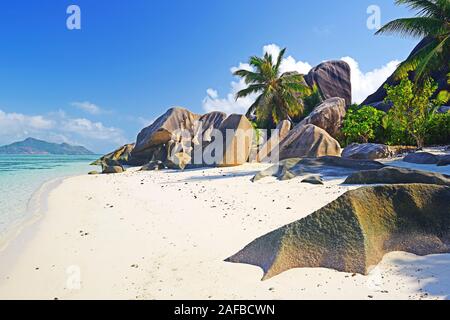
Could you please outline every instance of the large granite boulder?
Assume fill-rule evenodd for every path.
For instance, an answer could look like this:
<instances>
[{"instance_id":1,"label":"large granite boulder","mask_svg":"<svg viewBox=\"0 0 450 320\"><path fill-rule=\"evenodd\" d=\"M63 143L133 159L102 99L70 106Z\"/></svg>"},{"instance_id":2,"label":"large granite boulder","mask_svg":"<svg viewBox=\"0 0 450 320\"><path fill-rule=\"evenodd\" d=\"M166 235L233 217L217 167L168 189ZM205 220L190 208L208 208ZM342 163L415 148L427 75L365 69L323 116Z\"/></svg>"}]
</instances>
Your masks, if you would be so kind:
<instances>
[{"instance_id":1,"label":"large granite boulder","mask_svg":"<svg viewBox=\"0 0 450 320\"><path fill-rule=\"evenodd\" d=\"M275 148L278 148L281 141L288 135L291 128L291 122L288 120L284 120L277 125L276 130L268 140L263 145L259 150L256 156L256 162L270 162L270 157Z\"/></svg>"},{"instance_id":2,"label":"large granite boulder","mask_svg":"<svg viewBox=\"0 0 450 320\"><path fill-rule=\"evenodd\" d=\"M370 160L356 160L333 156L325 156L327 157L313 158L293 158L280 161L279 163L268 168L258 173L253 177L252 181L255 182L267 177L273 176L281 180L287 180L299 177L307 178L312 175L319 175L323 177L345 177L356 171L367 170L373 170L385 167L382 163Z\"/></svg>"},{"instance_id":3,"label":"large granite boulder","mask_svg":"<svg viewBox=\"0 0 450 320\"><path fill-rule=\"evenodd\" d=\"M223 155L217 159L217 166L237 166L246 163L249 158L251 150L254 132L252 125L245 115L233 114L223 121L219 128L223 138Z\"/></svg>"},{"instance_id":4,"label":"large granite boulder","mask_svg":"<svg viewBox=\"0 0 450 320\"><path fill-rule=\"evenodd\" d=\"M395 167L385 167L380 169L357 172L353 173L345 180L344 184L420 184L430 184L450 186L450 176L438 173Z\"/></svg>"},{"instance_id":5,"label":"large granite boulder","mask_svg":"<svg viewBox=\"0 0 450 320\"><path fill-rule=\"evenodd\" d=\"M416 146L405 146L400 145L396 146L389 146L389 149L393 157L398 156L403 156L412 153L414 153L418 151L418 147Z\"/></svg>"},{"instance_id":6,"label":"large granite boulder","mask_svg":"<svg viewBox=\"0 0 450 320\"><path fill-rule=\"evenodd\" d=\"M392 154L389 147L385 145L381 144L368 143L364 144L357 144L355 143L348 146L343 150L342 155L343 158L356 159L362 159L371 160L387 158L391 156Z\"/></svg>"},{"instance_id":7,"label":"large granite boulder","mask_svg":"<svg viewBox=\"0 0 450 320\"><path fill-rule=\"evenodd\" d=\"M193 144L198 146L202 140L203 142L202 144L206 143L211 142L211 130L218 129L223 122L227 117L226 113L216 111L215 112L211 112L203 115L196 121L194 125L194 129Z\"/></svg>"},{"instance_id":8,"label":"large granite boulder","mask_svg":"<svg viewBox=\"0 0 450 320\"><path fill-rule=\"evenodd\" d=\"M337 97L344 98L346 105L350 105L352 103L351 72L350 66L345 61L329 61L320 64L311 70L305 77L307 84L311 87L317 85L322 96L325 100L330 98Z\"/></svg>"},{"instance_id":9,"label":"large granite boulder","mask_svg":"<svg viewBox=\"0 0 450 320\"><path fill-rule=\"evenodd\" d=\"M387 84L394 86L399 84L400 80L395 77L395 74L392 74L380 87L377 91L369 96L363 101L361 105L371 105L377 108L386 112L392 107L388 104L384 104L384 101L387 95L386 89L383 87ZM448 64L439 65L439 68L431 72L431 77L438 83L438 88L436 94L441 91L444 90L450 91L450 85L447 81L447 75L450 71ZM408 58L410 57L426 46L430 42L430 38L424 38L413 50ZM411 72L409 77L412 81L414 78L414 72Z\"/></svg>"},{"instance_id":10,"label":"large granite boulder","mask_svg":"<svg viewBox=\"0 0 450 320\"><path fill-rule=\"evenodd\" d=\"M227 117L225 113L221 112L212 112L201 116L198 121L195 122L194 126L192 142L192 152L190 155L192 159L192 164L203 164L203 151L206 146L212 142L214 130L218 130L223 122ZM185 155L184 160L188 159Z\"/></svg>"},{"instance_id":11,"label":"large granite boulder","mask_svg":"<svg viewBox=\"0 0 450 320\"><path fill-rule=\"evenodd\" d=\"M102 160L100 164L102 168L102 172L103 174L107 174L120 173L125 172L125 170L123 166L119 161L120 160L109 159L111 158L106 158Z\"/></svg>"},{"instance_id":12,"label":"large granite boulder","mask_svg":"<svg viewBox=\"0 0 450 320\"><path fill-rule=\"evenodd\" d=\"M123 173L125 171L123 167L121 166L106 166L102 171L103 174L110 174Z\"/></svg>"},{"instance_id":13,"label":"large granite boulder","mask_svg":"<svg viewBox=\"0 0 450 320\"><path fill-rule=\"evenodd\" d=\"M422 256L432 254L450 253L450 188L445 186L413 184L407 185L370 186L347 192L336 200L305 218L280 228L253 241L239 252L225 261L236 263L243 263L258 266L264 271L263 281L293 268L330 268L341 272L356 273L367 275L372 267L378 264L386 253L397 251L403 251Z\"/></svg>"},{"instance_id":14,"label":"large granite boulder","mask_svg":"<svg viewBox=\"0 0 450 320\"><path fill-rule=\"evenodd\" d=\"M131 153L134 148L134 144L127 144L110 153L103 156L99 159L92 163L90 164L93 165L97 165L101 166L106 160L106 159L118 161L119 163L123 165L127 165L129 162L131 158Z\"/></svg>"},{"instance_id":15,"label":"large granite boulder","mask_svg":"<svg viewBox=\"0 0 450 320\"><path fill-rule=\"evenodd\" d=\"M298 125L292 130L289 133L284 140L280 143L279 152L279 159L282 160L290 158L297 158L306 157L315 158L325 156L340 156L341 152L341 148L338 142L333 138L324 130L316 126L309 124L305 125Z\"/></svg>"},{"instance_id":16,"label":"large granite boulder","mask_svg":"<svg viewBox=\"0 0 450 320\"><path fill-rule=\"evenodd\" d=\"M417 164L436 164L439 160L439 156L426 152L420 152L416 153L411 153L406 156L403 160L405 162Z\"/></svg>"},{"instance_id":17,"label":"large granite boulder","mask_svg":"<svg viewBox=\"0 0 450 320\"><path fill-rule=\"evenodd\" d=\"M327 100L318 106L311 112L309 116L304 119L300 124L301 125L311 124L323 129L329 133L334 139L340 137L342 125L346 114L346 102L343 98L335 97Z\"/></svg>"},{"instance_id":18,"label":"large granite boulder","mask_svg":"<svg viewBox=\"0 0 450 320\"><path fill-rule=\"evenodd\" d=\"M439 161L437 162L437 166L446 166L450 165L450 155L443 155L439 157Z\"/></svg>"},{"instance_id":19,"label":"large granite boulder","mask_svg":"<svg viewBox=\"0 0 450 320\"><path fill-rule=\"evenodd\" d=\"M135 161L141 159L143 164L148 163L152 158L154 153L163 145L167 144L172 138L172 134L180 130L187 130L193 137L193 130L195 122L199 119L199 116L183 108L176 107L168 110L165 114L160 117L152 124L144 129L138 134L136 144L134 149L132 152L132 156ZM161 159L152 159L156 161Z\"/></svg>"},{"instance_id":20,"label":"large granite boulder","mask_svg":"<svg viewBox=\"0 0 450 320\"><path fill-rule=\"evenodd\" d=\"M158 171L165 168L165 166L163 162L161 161L152 161L147 164L141 167L140 171Z\"/></svg>"}]
</instances>

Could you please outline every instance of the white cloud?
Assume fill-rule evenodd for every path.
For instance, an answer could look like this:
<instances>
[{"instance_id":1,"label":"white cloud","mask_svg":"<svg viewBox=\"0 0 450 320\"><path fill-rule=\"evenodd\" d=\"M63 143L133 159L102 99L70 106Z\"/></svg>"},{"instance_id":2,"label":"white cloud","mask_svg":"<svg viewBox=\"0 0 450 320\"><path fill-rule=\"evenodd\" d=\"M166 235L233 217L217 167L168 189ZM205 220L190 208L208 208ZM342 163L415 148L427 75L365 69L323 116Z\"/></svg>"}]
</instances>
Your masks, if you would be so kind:
<instances>
[{"instance_id":1,"label":"white cloud","mask_svg":"<svg viewBox=\"0 0 450 320\"><path fill-rule=\"evenodd\" d=\"M368 96L376 91L396 69L400 62L401 61L396 60L392 61L381 67L365 73L360 70L359 64L356 60L350 57L343 57L342 60L346 62L350 65L351 69L351 73L352 91L353 102L360 103L364 101Z\"/></svg>"},{"instance_id":2,"label":"white cloud","mask_svg":"<svg viewBox=\"0 0 450 320\"><path fill-rule=\"evenodd\" d=\"M15 132L26 129L26 128L33 129L49 129L53 127L53 122L39 115L35 116L30 116L18 113L6 113L0 110L0 133Z\"/></svg>"},{"instance_id":3,"label":"white cloud","mask_svg":"<svg viewBox=\"0 0 450 320\"><path fill-rule=\"evenodd\" d=\"M86 102L72 102L71 105L90 114L95 115L106 113L106 111L101 108L97 105L88 101L84 101Z\"/></svg>"},{"instance_id":4,"label":"white cloud","mask_svg":"<svg viewBox=\"0 0 450 320\"><path fill-rule=\"evenodd\" d=\"M83 145L95 151L107 151L127 142L121 129L106 126L100 122L94 122L88 119L82 118L70 118L62 111L55 112L44 115L29 115L18 113L8 113L0 110L0 145L7 144L15 141L22 140L28 137L32 137L58 143L64 142Z\"/></svg>"},{"instance_id":5,"label":"white cloud","mask_svg":"<svg viewBox=\"0 0 450 320\"><path fill-rule=\"evenodd\" d=\"M357 61L350 57L345 57L341 59L345 61L351 66L351 75L353 102L357 103L362 102L366 97L376 91L382 84L395 70L400 61L392 61L381 67L372 71L366 73L362 72ZM236 93L246 87L245 82L241 79L231 81L230 87L230 91L225 97L221 97L218 91L212 88L207 89L207 94L203 101L203 108L206 112L217 111L222 111L228 113L245 113L255 100L257 96L256 94L236 100L235 97ZM307 74L312 68L310 63L302 61L297 61L293 56L288 56L283 59L280 68L281 72L297 71L302 74ZM273 58L277 58L281 49L277 44L270 44L263 47L263 53L267 53L272 54ZM239 69L253 70L251 66L247 63L239 63L239 66L230 68L232 73Z\"/></svg>"},{"instance_id":6,"label":"white cloud","mask_svg":"<svg viewBox=\"0 0 450 320\"><path fill-rule=\"evenodd\" d=\"M288 56L283 59L280 68L280 73L296 71L301 74L306 74L313 68L310 64L306 62L298 61L292 56ZM271 54L275 62L278 57L281 49L278 45L274 44L270 44L263 47L263 52Z\"/></svg>"},{"instance_id":7,"label":"white cloud","mask_svg":"<svg viewBox=\"0 0 450 320\"><path fill-rule=\"evenodd\" d=\"M235 97L238 92L247 87L243 79L242 79L237 82L232 80L231 84L231 89L225 98L220 98L219 93L215 90L211 88L207 89L207 95L203 101L203 109L207 112L218 111L222 111L228 114L236 113L240 114L244 114L253 103L256 99L257 95L255 94L250 95L247 97L236 100Z\"/></svg>"},{"instance_id":8,"label":"white cloud","mask_svg":"<svg viewBox=\"0 0 450 320\"><path fill-rule=\"evenodd\" d=\"M113 142L117 144L122 144L127 143L123 136L122 130L112 127L108 127L104 125L100 122L93 122L90 120L83 118L78 118L74 119L70 118L68 119L64 119L61 121L62 127L62 131L75 134L81 137L96 140L101 140L106 141Z\"/></svg>"}]
</instances>

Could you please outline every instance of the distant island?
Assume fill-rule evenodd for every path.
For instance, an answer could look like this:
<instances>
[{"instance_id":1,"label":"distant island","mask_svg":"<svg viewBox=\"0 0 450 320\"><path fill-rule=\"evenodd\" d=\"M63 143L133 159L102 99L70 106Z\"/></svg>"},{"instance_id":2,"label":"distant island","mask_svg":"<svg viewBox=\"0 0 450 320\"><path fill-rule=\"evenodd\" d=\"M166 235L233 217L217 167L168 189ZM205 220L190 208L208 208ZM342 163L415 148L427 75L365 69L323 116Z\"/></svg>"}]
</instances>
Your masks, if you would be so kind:
<instances>
[{"instance_id":1,"label":"distant island","mask_svg":"<svg viewBox=\"0 0 450 320\"><path fill-rule=\"evenodd\" d=\"M65 143L60 144L52 143L32 138L28 138L22 141L3 146L0 146L0 154L32 155L47 155L45 154L54 155L91 155L96 154L82 146L75 146Z\"/></svg>"}]
</instances>

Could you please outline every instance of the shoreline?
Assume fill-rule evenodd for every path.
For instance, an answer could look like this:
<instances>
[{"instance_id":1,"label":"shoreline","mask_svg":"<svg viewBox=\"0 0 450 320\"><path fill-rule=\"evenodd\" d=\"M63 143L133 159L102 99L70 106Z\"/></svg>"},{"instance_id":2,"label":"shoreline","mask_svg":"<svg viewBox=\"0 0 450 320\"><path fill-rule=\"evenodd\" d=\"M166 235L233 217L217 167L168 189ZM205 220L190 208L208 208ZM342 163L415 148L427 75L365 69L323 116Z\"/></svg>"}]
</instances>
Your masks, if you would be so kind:
<instances>
[{"instance_id":1,"label":"shoreline","mask_svg":"<svg viewBox=\"0 0 450 320\"><path fill-rule=\"evenodd\" d=\"M194 299L409 299L448 299L450 272L439 266L450 263L450 254L421 257L401 252L390 253L366 276L348 274L326 269L292 269L268 281L261 281L262 270L253 266L228 263L224 260L238 251L251 241L279 227L307 216L356 186L341 186L342 179L327 180L325 186L303 184L297 179L283 182L268 178L256 183L249 182L252 175L268 165L250 164L239 167L193 169L181 172L177 171L142 172L131 169L120 175L82 175L62 178L54 188L40 193L40 197L47 195L46 208L38 220L20 233L0 255L0 299ZM67 283L74 277L80 276L79 284Z\"/></svg>"},{"instance_id":2,"label":"shoreline","mask_svg":"<svg viewBox=\"0 0 450 320\"><path fill-rule=\"evenodd\" d=\"M7 229L0 237L0 254L8 249L9 246L28 228L39 222L39 220L43 218L47 209L48 203L48 195L55 189L66 179L73 177L74 176L68 176L66 177L61 177L52 179L41 184L37 190L35 190L27 202L25 217L14 222Z\"/></svg>"}]
</instances>

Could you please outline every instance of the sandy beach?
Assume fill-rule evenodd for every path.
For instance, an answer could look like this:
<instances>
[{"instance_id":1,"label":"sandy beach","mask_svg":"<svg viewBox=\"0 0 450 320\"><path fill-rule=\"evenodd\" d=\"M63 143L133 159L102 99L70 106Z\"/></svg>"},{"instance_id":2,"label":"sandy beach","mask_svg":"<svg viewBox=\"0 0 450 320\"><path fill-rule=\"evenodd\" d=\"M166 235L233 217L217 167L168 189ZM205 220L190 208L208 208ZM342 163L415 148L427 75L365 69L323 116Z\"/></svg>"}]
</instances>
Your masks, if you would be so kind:
<instances>
[{"instance_id":1,"label":"sandy beach","mask_svg":"<svg viewBox=\"0 0 450 320\"><path fill-rule=\"evenodd\" d=\"M263 164L249 164L233 168L214 168L177 171L140 172L132 169L122 174L110 175L79 176L66 179L49 191L39 204L41 219L25 228L0 254L0 299L333 299L447 299L450 293L450 255L438 255L422 257L400 252L389 253L368 276L342 273L326 269L294 269L266 281L261 281L263 273L258 267L224 262L226 258L237 252L254 239L288 223L295 221L312 213L354 187L340 185L343 180L327 180L324 186L304 184L298 179L283 182L270 178L254 183L249 180L256 172L268 166ZM432 166L420 166L425 170Z\"/></svg>"}]
</instances>

